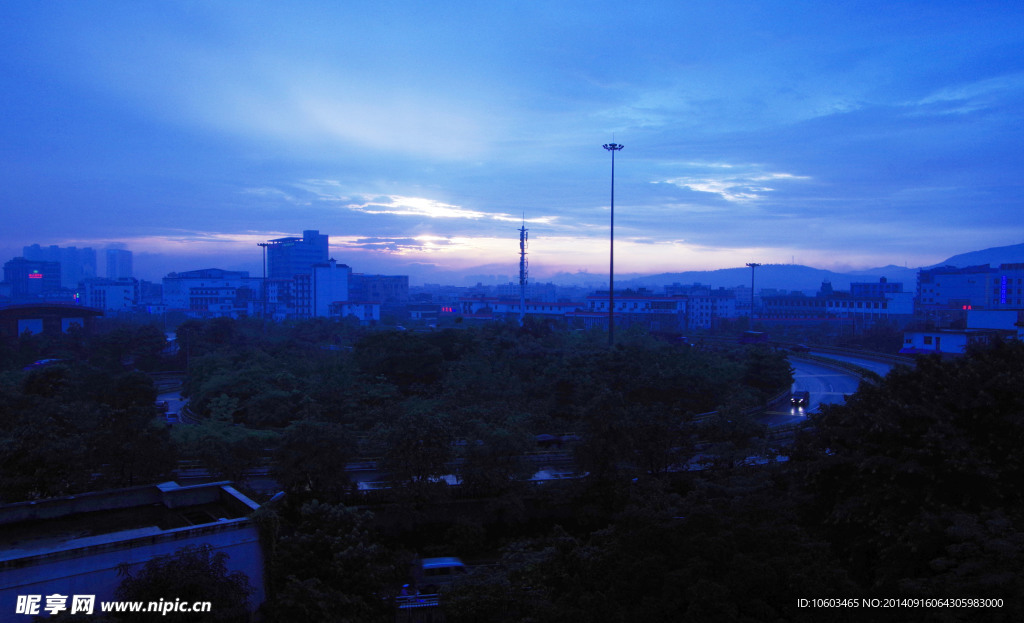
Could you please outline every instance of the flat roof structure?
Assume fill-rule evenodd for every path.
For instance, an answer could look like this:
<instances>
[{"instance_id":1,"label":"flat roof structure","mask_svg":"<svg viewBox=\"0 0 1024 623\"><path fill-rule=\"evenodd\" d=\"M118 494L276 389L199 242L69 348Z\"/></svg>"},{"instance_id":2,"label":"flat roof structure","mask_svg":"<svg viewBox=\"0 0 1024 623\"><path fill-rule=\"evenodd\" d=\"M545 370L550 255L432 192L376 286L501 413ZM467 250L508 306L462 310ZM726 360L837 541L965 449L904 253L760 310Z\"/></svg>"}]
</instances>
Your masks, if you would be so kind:
<instances>
[{"instance_id":1,"label":"flat roof structure","mask_svg":"<svg viewBox=\"0 0 1024 623\"><path fill-rule=\"evenodd\" d=\"M98 600L112 600L120 581L117 568L122 564L141 565L155 557L174 553L185 546L207 544L228 554L227 569L246 573L254 590L250 606L257 607L264 598L263 559L256 528L249 516L260 506L225 481L184 487L168 481L161 484L106 491L0 506L0 616L14 613L18 596L59 594L95 595Z\"/></svg>"}]
</instances>

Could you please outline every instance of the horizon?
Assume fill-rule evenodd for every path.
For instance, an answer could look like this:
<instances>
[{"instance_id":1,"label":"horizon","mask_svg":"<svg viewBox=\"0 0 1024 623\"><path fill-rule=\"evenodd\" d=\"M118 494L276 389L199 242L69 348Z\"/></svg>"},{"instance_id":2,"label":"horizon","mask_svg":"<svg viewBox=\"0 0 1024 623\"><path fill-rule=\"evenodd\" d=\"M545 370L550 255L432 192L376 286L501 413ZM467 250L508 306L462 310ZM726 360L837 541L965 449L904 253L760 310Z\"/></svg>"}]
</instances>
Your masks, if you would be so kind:
<instances>
[{"instance_id":1,"label":"horizon","mask_svg":"<svg viewBox=\"0 0 1024 623\"><path fill-rule=\"evenodd\" d=\"M362 270L357 266L350 266L355 274L396 274L409 276L409 286L442 285L465 287L475 285L504 285L518 280L518 265L494 264L475 265L461 271L445 271L430 267L431 272L386 272ZM917 271L937 266L962 255L968 255L1003 250L1006 246L974 250L947 256L942 261L922 266L900 266L891 264L861 268L841 265L830 268L790 262L767 262L757 265L761 270L758 275L764 276L764 270L775 267L793 267L850 278L884 276L881 271ZM560 271L541 271L541 277L531 271L529 279L531 283L544 282L569 287L607 287L608 273L594 272L584 269L580 269L574 272ZM630 272L616 271L616 280L621 283L627 281L669 275L692 273L718 273L730 271L738 271L745 273L740 282L725 287L746 286L749 266L741 265L703 269L691 268L654 272ZM232 271L246 271L253 277L262 277L262 263L253 265L228 261L220 264L204 264L170 270L154 277L141 276L135 269L134 278L157 283L170 274L209 269L218 269ZM97 277L103 274L105 266L104 248L95 249L97 256ZM142 254L144 262L152 259L152 254ZM133 253L134 263L138 266L138 255ZM709 284L717 288L724 284Z\"/></svg>"},{"instance_id":2,"label":"horizon","mask_svg":"<svg viewBox=\"0 0 1024 623\"><path fill-rule=\"evenodd\" d=\"M0 252L14 258L31 244L103 248L117 243L134 252L136 276L155 281L172 272L214 267L260 274L259 242L315 229L332 237L331 256L361 273L406 274L419 283L439 275L517 274L519 224L530 229L530 278L546 280L559 273L607 274L611 159L601 145L612 140L626 147L615 155L615 275L718 270L751 263L807 265L838 273L892 266L929 266L966 251L1018 244L1024 237L1020 218L1024 83L1024 6L925 2L763 7L735 1L712 8L665 1L635 7L573 2L508 7L458 3L435 8L407 2L357 7L316 3L198 3L127 6L114 2L4 5L1 15L16 26L0 45L3 169L0 173L0 203L6 210Z\"/></svg>"}]
</instances>

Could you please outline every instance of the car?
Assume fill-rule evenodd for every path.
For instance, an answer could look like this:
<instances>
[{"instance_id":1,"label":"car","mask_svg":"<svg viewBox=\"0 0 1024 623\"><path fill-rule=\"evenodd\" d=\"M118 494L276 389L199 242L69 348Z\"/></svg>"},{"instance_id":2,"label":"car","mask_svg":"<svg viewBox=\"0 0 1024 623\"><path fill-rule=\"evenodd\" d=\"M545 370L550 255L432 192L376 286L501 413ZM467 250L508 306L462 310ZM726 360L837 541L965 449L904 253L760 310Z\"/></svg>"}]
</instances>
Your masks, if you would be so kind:
<instances>
[{"instance_id":1,"label":"car","mask_svg":"<svg viewBox=\"0 0 1024 623\"><path fill-rule=\"evenodd\" d=\"M421 559L417 570L417 584L420 588L421 593L433 593L455 584L468 575L468 569L459 557L433 557Z\"/></svg>"},{"instance_id":2,"label":"car","mask_svg":"<svg viewBox=\"0 0 1024 623\"><path fill-rule=\"evenodd\" d=\"M793 407L802 408L808 407L810 403L810 398L809 391L796 391L791 394L790 402Z\"/></svg>"}]
</instances>

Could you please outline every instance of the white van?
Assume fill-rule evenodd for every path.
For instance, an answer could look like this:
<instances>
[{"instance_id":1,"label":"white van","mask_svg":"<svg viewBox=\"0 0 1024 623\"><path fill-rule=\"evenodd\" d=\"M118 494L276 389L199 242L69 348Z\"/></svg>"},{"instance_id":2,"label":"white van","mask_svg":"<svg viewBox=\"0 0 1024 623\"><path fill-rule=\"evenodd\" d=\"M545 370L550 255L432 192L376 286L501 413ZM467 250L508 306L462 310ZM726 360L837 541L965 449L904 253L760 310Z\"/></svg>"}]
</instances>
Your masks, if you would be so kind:
<instances>
[{"instance_id":1,"label":"white van","mask_svg":"<svg viewBox=\"0 0 1024 623\"><path fill-rule=\"evenodd\" d=\"M421 558L418 571L418 584L421 588L421 592L434 592L444 587L449 586L468 575L468 571L461 559L454 557Z\"/></svg>"}]
</instances>

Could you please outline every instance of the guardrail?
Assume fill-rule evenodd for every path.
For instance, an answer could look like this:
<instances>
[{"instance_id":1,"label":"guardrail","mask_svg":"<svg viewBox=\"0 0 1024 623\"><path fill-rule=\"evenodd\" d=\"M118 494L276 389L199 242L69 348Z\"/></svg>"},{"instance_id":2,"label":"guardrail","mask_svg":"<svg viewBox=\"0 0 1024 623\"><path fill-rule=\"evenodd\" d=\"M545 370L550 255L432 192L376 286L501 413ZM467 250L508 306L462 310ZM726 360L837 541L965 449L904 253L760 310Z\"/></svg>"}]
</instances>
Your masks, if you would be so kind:
<instances>
[{"instance_id":1,"label":"guardrail","mask_svg":"<svg viewBox=\"0 0 1024 623\"><path fill-rule=\"evenodd\" d=\"M787 389L773 396L764 404L748 408L742 411L740 415L757 415L771 409L778 404L784 401L790 394L790 390ZM717 416L719 412L716 410L695 415L691 421L694 422L703 422Z\"/></svg>"},{"instance_id":2,"label":"guardrail","mask_svg":"<svg viewBox=\"0 0 1024 623\"><path fill-rule=\"evenodd\" d=\"M178 421L187 424L199 424L203 421L193 414L187 403L179 409L178 416Z\"/></svg>"},{"instance_id":3,"label":"guardrail","mask_svg":"<svg viewBox=\"0 0 1024 623\"><path fill-rule=\"evenodd\" d=\"M865 350L828 346L818 346L806 345L811 349L816 351L871 360L898 365L913 365L915 361L914 356L897 355ZM779 343L779 346L784 348L795 346L792 344ZM805 353L796 353L801 356Z\"/></svg>"},{"instance_id":4,"label":"guardrail","mask_svg":"<svg viewBox=\"0 0 1024 623\"><path fill-rule=\"evenodd\" d=\"M806 353L795 353L790 355L791 358L800 359L852 373L863 380L873 381L877 381L881 378L876 372L850 362L846 362L823 356Z\"/></svg>"}]
</instances>

